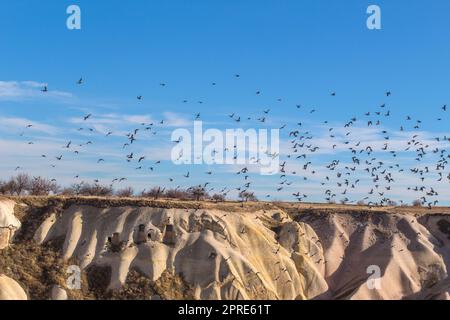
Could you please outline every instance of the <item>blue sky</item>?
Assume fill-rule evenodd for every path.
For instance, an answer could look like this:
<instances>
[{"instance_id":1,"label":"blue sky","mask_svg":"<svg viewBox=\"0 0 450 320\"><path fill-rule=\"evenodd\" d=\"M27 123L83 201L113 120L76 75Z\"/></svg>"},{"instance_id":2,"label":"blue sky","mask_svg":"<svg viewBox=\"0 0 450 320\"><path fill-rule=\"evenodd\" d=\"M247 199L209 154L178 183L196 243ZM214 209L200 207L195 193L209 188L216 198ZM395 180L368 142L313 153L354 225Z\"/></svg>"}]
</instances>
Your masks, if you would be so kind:
<instances>
[{"instance_id":1,"label":"blue sky","mask_svg":"<svg viewBox=\"0 0 450 320\"><path fill-rule=\"evenodd\" d=\"M403 125L413 132L414 128L405 121L406 114L422 121L419 132L426 141L449 134L449 112L442 112L441 107L450 101L450 19L450 4L447 0L421 1L142 1L13 1L0 3L0 82L0 116L3 120L1 135L5 160L0 165L0 173L5 177L14 174L17 165L24 171L54 177L68 185L76 173L87 179L99 178L106 183L116 176L129 176L128 184L140 189L154 185L178 186L210 181L218 189L227 185L230 189L243 184L227 166L214 168L215 175L205 177L206 166L187 168L172 165L163 152L171 146L170 131L178 127L190 127L196 113L200 112L205 125L222 129L237 126L227 115L233 112L243 117L258 118L264 109L271 109L266 125L249 120L239 126L276 128L286 123L291 130L299 120L311 131L324 152L311 160L320 168L334 158L349 161L349 152L326 152L327 138L324 120L338 128L354 116L361 120L366 111L374 112L383 103L393 116L383 120L383 127L391 132ZM156 172L139 173L128 163L123 163L121 147L124 138L118 134L106 139L103 131L125 132L139 126L139 120L159 121L167 120L155 136L145 137L138 147L149 158L146 168L159 158L163 162ZM280 192L273 191L280 178L253 175L253 188L261 198L270 193L273 198L292 200L291 192L312 190L309 200L323 200L323 187L316 181L292 177L293 184ZM39 158L41 153L60 154L59 146L70 140L82 143L95 139L95 145L78 159L69 157L55 169ZM82 11L82 30L70 31L66 28L66 8L71 4L78 4ZM369 4L378 4L382 11L382 30L371 31L366 28L366 10ZM355 139L364 135L376 140L382 129L372 132L361 121L359 134L354 131ZM448 180L435 186L441 191L439 200L448 201L450 193ZM82 135L75 130L82 125L94 127L96 136ZM193 172L190 180L177 179L168 184L168 177L185 174L188 170ZM411 155L405 152L403 163L408 168L416 166ZM403 185L391 197L413 199L416 194L406 196L401 192ZM24 124L34 122L34 129L20 137ZM76 122L88 113L94 114L89 124ZM48 84L50 92L43 98L39 84ZM96 165L97 152L102 152L105 164ZM80 86L75 83L81 76L86 82ZM407 180L405 184L415 186L420 182ZM288 142L287 129L281 136ZM136 95L144 95L143 101L137 101ZM438 147L447 151L448 143ZM383 93L393 91L389 99ZM317 109L312 115L305 110ZM296 104L301 104L304 109L298 110ZM363 197L356 193L352 199ZM32 139L35 145L26 145Z\"/></svg>"}]
</instances>

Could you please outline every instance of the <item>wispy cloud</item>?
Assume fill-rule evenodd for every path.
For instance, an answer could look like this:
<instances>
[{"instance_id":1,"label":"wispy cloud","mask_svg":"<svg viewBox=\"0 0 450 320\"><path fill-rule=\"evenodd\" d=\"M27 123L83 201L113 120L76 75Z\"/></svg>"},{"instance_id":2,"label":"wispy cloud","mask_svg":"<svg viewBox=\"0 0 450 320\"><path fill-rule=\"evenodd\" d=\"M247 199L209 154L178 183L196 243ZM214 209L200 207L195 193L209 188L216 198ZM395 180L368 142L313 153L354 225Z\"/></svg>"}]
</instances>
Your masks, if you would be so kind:
<instances>
[{"instance_id":1,"label":"wispy cloud","mask_svg":"<svg viewBox=\"0 0 450 320\"><path fill-rule=\"evenodd\" d=\"M68 92L63 91L55 90L48 86L48 92L42 92L42 89L48 84L34 81L0 81L0 100L7 101L15 101L22 100L40 98L38 99L54 98L58 98L60 99L73 97L73 94Z\"/></svg>"},{"instance_id":2,"label":"wispy cloud","mask_svg":"<svg viewBox=\"0 0 450 320\"><path fill-rule=\"evenodd\" d=\"M129 115L127 116L123 116L123 120L131 124L149 124L153 122L154 121L151 117L150 115Z\"/></svg>"},{"instance_id":3,"label":"wispy cloud","mask_svg":"<svg viewBox=\"0 0 450 320\"><path fill-rule=\"evenodd\" d=\"M172 127L184 127L193 126L193 121L188 119L183 115L178 113L170 112L164 112L163 114L165 119L164 120L166 125Z\"/></svg>"},{"instance_id":4,"label":"wispy cloud","mask_svg":"<svg viewBox=\"0 0 450 320\"><path fill-rule=\"evenodd\" d=\"M0 131L5 132L22 132L26 130L33 132L39 132L48 134L52 135L57 133L59 130L58 128L50 125L24 118L10 117L0 117Z\"/></svg>"}]
</instances>

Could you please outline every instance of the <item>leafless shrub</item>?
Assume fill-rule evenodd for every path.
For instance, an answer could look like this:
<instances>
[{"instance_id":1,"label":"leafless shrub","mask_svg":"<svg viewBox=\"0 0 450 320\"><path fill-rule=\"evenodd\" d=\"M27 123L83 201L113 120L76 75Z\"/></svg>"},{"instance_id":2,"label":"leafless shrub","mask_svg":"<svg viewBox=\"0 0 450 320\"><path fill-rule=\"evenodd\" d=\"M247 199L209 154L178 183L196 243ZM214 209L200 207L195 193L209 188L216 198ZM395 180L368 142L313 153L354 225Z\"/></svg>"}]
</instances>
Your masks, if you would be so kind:
<instances>
[{"instance_id":1,"label":"leafless shrub","mask_svg":"<svg viewBox=\"0 0 450 320\"><path fill-rule=\"evenodd\" d=\"M218 202L224 202L225 200L225 196L223 194L219 194L215 193L217 194L212 195L211 199L217 203Z\"/></svg>"},{"instance_id":2,"label":"leafless shrub","mask_svg":"<svg viewBox=\"0 0 450 320\"><path fill-rule=\"evenodd\" d=\"M365 206L366 205L364 201L365 200L359 200L357 203L358 206Z\"/></svg>"},{"instance_id":3,"label":"leafless shrub","mask_svg":"<svg viewBox=\"0 0 450 320\"><path fill-rule=\"evenodd\" d=\"M115 195L118 197L132 197L134 194L134 189L132 187L128 187L119 190L115 192Z\"/></svg>"},{"instance_id":4,"label":"leafless shrub","mask_svg":"<svg viewBox=\"0 0 450 320\"><path fill-rule=\"evenodd\" d=\"M30 186L31 179L29 175L22 173L16 176L11 178L7 181L0 184L0 193L5 194L11 195L15 195L19 196L26 193L29 190Z\"/></svg>"},{"instance_id":5,"label":"leafless shrub","mask_svg":"<svg viewBox=\"0 0 450 320\"><path fill-rule=\"evenodd\" d=\"M143 191L141 194L142 197L147 197L154 198L155 200L163 196L164 194L164 189L163 189L160 187L154 187L148 191Z\"/></svg>"},{"instance_id":6,"label":"leafless shrub","mask_svg":"<svg viewBox=\"0 0 450 320\"><path fill-rule=\"evenodd\" d=\"M208 195L205 189L201 186L197 186L189 188L189 191L192 196L194 200L198 201L202 200Z\"/></svg>"},{"instance_id":7,"label":"leafless shrub","mask_svg":"<svg viewBox=\"0 0 450 320\"><path fill-rule=\"evenodd\" d=\"M67 196L76 196L81 195L81 191L83 187L83 183L74 183L76 184L72 184L70 187L64 188L61 192L61 194Z\"/></svg>"},{"instance_id":8,"label":"leafless shrub","mask_svg":"<svg viewBox=\"0 0 450 320\"><path fill-rule=\"evenodd\" d=\"M79 195L88 196L101 196L105 197L114 195L113 194L113 190L111 186L99 185L101 184L95 183L96 184L83 183L79 191Z\"/></svg>"},{"instance_id":9,"label":"leafless shrub","mask_svg":"<svg viewBox=\"0 0 450 320\"><path fill-rule=\"evenodd\" d=\"M239 196L240 199L245 202L252 201L256 202L257 201L258 201L257 197L255 196L253 192L247 191L241 191L238 196Z\"/></svg>"},{"instance_id":10,"label":"leafless shrub","mask_svg":"<svg viewBox=\"0 0 450 320\"><path fill-rule=\"evenodd\" d=\"M191 195L188 191L181 189L169 189L165 192L164 197L171 199L187 200L191 200L192 199Z\"/></svg>"},{"instance_id":11,"label":"leafless shrub","mask_svg":"<svg viewBox=\"0 0 450 320\"><path fill-rule=\"evenodd\" d=\"M13 189L14 189L12 185L12 181L11 180L9 181L0 181L0 194L7 195L12 195L13 193Z\"/></svg>"},{"instance_id":12,"label":"leafless shrub","mask_svg":"<svg viewBox=\"0 0 450 320\"><path fill-rule=\"evenodd\" d=\"M29 189L30 185L31 177L27 174L22 173L10 179L8 183L9 192L11 195L15 195L19 196L25 193L26 193L27 189Z\"/></svg>"},{"instance_id":13,"label":"leafless shrub","mask_svg":"<svg viewBox=\"0 0 450 320\"><path fill-rule=\"evenodd\" d=\"M30 195L39 196L45 196L51 194L49 193L57 194L60 188L55 182L47 179L39 176L40 177L35 177L29 181L28 192Z\"/></svg>"}]
</instances>

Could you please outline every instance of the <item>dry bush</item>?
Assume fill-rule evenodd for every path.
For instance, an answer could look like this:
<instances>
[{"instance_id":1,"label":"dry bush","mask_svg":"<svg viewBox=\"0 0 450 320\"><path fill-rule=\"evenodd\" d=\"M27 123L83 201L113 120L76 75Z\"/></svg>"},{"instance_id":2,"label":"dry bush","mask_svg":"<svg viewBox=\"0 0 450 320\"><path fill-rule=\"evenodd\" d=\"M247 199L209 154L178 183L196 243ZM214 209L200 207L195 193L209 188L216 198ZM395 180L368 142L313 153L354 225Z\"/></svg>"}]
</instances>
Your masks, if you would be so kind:
<instances>
[{"instance_id":1,"label":"dry bush","mask_svg":"<svg viewBox=\"0 0 450 320\"><path fill-rule=\"evenodd\" d=\"M15 195L20 195L24 193L29 189L31 180L30 176L27 174L21 173L23 174L18 174L16 177L12 178L12 182L14 190Z\"/></svg>"},{"instance_id":2,"label":"dry bush","mask_svg":"<svg viewBox=\"0 0 450 320\"><path fill-rule=\"evenodd\" d=\"M28 191L30 195L39 196L45 196L51 194L51 193L56 194L60 189L60 187L55 182L42 177L35 177L30 181Z\"/></svg>"},{"instance_id":3,"label":"dry bush","mask_svg":"<svg viewBox=\"0 0 450 320\"><path fill-rule=\"evenodd\" d=\"M422 207L422 203L420 199L417 199L412 202L412 206L417 207Z\"/></svg>"},{"instance_id":4,"label":"dry bush","mask_svg":"<svg viewBox=\"0 0 450 320\"><path fill-rule=\"evenodd\" d=\"M96 184L83 183L79 191L79 195L88 196L99 196L103 197L112 196L113 194L113 190L111 186L99 185L101 184L95 183Z\"/></svg>"},{"instance_id":5,"label":"dry bush","mask_svg":"<svg viewBox=\"0 0 450 320\"><path fill-rule=\"evenodd\" d=\"M189 188L189 191L192 196L193 199L197 201L204 200L208 195L208 194L205 189L201 186L197 186Z\"/></svg>"},{"instance_id":6,"label":"dry bush","mask_svg":"<svg viewBox=\"0 0 450 320\"><path fill-rule=\"evenodd\" d=\"M0 181L0 194L5 195L13 195L12 191L13 191L12 181Z\"/></svg>"},{"instance_id":7,"label":"dry bush","mask_svg":"<svg viewBox=\"0 0 450 320\"><path fill-rule=\"evenodd\" d=\"M364 200L359 200L357 203L358 206L365 206L366 205Z\"/></svg>"},{"instance_id":8,"label":"dry bush","mask_svg":"<svg viewBox=\"0 0 450 320\"><path fill-rule=\"evenodd\" d=\"M257 197L255 196L253 192L245 191L241 191L238 196L239 196L240 199L245 202L251 201L255 202L258 201Z\"/></svg>"},{"instance_id":9,"label":"dry bush","mask_svg":"<svg viewBox=\"0 0 450 320\"><path fill-rule=\"evenodd\" d=\"M200 186L196 186L186 189L182 189L178 188L165 190L165 188L158 187L154 187L147 191L144 190L141 194L142 197L147 197L157 199L161 198L183 200L185 201L190 200L194 200L199 201L211 198L207 191L206 191L204 187Z\"/></svg>"},{"instance_id":10,"label":"dry bush","mask_svg":"<svg viewBox=\"0 0 450 320\"><path fill-rule=\"evenodd\" d=\"M211 199L215 201L216 202L224 202L226 199L224 195L223 194L219 194L215 193L217 194L212 195Z\"/></svg>"},{"instance_id":11,"label":"dry bush","mask_svg":"<svg viewBox=\"0 0 450 320\"><path fill-rule=\"evenodd\" d=\"M141 194L142 197L145 197L154 198L155 200L163 196L164 194L164 189L163 189L160 187L154 187L148 191L146 191L144 190Z\"/></svg>"},{"instance_id":12,"label":"dry bush","mask_svg":"<svg viewBox=\"0 0 450 320\"><path fill-rule=\"evenodd\" d=\"M7 181L3 182L0 183L0 192L1 194L10 195L15 195L19 196L26 193L30 186L31 179L29 175L25 174L21 173L23 174L19 174L16 176L11 178Z\"/></svg>"},{"instance_id":13,"label":"dry bush","mask_svg":"<svg viewBox=\"0 0 450 320\"><path fill-rule=\"evenodd\" d=\"M132 197L134 194L134 189L131 187L127 187L122 189L121 189L115 192L115 195L118 197Z\"/></svg>"},{"instance_id":14,"label":"dry bush","mask_svg":"<svg viewBox=\"0 0 450 320\"><path fill-rule=\"evenodd\" d=\"M26 194L34 195L39 196L49 195L51 192L56 194L59 190L59 186L54 182L42 177L37 177L31 178L28 174L22 173L16 176L9 179L8 181L0 182L0 193L4 194L20 196Z\"/></svg>"},{"instance_id":15,"label":"dry bush","mask_svg":"<svg viewBox=\"0 0 450 320\"><path fill-rule=\"evenodd\" d=\"M83 186L83 183L78 183L76 184L72 184L70 187L62 189L61 194L67 196L76 196L81 195L81 191Z\"/></svg>"},{"instance_id":16,"label":"dry bush","mask_svg":"<svg viewBox=\"0 0 450 320\"><path fill-rule=\"evenodd\" d=\"M188 191L181 189L169 189L165 192L164 197L171 199L187 200L191 200L192 199L191 195Z\"/></svg>"}]
</instances>

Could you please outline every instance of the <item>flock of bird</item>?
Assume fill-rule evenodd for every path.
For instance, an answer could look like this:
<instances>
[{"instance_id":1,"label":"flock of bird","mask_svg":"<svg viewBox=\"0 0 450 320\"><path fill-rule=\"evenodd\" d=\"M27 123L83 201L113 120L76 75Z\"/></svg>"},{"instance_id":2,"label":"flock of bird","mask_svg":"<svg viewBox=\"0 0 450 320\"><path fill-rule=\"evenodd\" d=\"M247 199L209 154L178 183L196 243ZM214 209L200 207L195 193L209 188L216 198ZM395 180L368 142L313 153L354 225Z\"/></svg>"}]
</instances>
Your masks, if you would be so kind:
<instances>
[{"instance_id":1,"label":"flock of bird","mask_svg":"<svg viewBox=\"0 0 450 320\"><path fill-rule=\"evenodd\" d=\"M439 183L448 192L450 177L448 166L450 155L446 149L450 141L450 136L439 136L434 138L436 143L432 144L420 135L422 121L406 114L401 126L396 131L411 134L403 150L391 147L391 135L383 125L383 120L393 116L387 102L374 109L350 118L339 128L331 126L329 121L324 121L323 125L327 131L327 139L332 150L327 155L332 155L336 151L346 153L345 163L342 157L325 164L316 164L315 155L319 153L323 147L318 145L312 132L303 129L302 121L290 129L287 124L280 124L279 129L284 132L289 143L289 152L285 155L267 153L274 157L280 157L280 164L278 172L279 181L273 187L273 192L265 195L265 199L276 199L284 192L295 187L299 191L289 192L290 198L296 201L308 201L310 185L316 183L323 191L323 200L330 203L335 202L349 203L364 202L370 205L390 205L398 198L390 195L396 186L396 181L401 174L415 177L419 184L409 186L399 192L413 192L422 205L430 207L438 205L440 193L433 186ZM145 170L156 171L162 162L146 160L146 156L133 151L134 142L142 137L142 131L156 136L158 127L164 127L165 120L148 123L144 122L126 134L122 143L123 159L126 163L134 165L136 170ZM205 191L219 193L226 196L232 191L240 192L251 192L254 182L252 182L251 166L258 164L260 159L249 159L253 161L239 169L235 174L242 177L242 183L235 188L225 186L215 189L208 181L200 185ZM223 116L235 126L242 126L245 121L256 121L263 125L270 119L271 109L266 107L261 113L250 117L234 112ZM382 147L378 148L363 141L358 141L360 128L370 128L382 136ZM77 144L69 140L62 148L78 155L83 147L94 144L95 136L93 138ZM98 134L95 129L89 127L89 121L95 118L95 114L89 113L79 119L84 125L76 129L92 135ZM177 188L188 184L186 180L192 177L188 169L181 177L169 177L170 182L180 183ZM355 198L350 195L358 192L363 178L371 187L364 197ZM61 154L49 156L42 153L41 157L49 160L52 167L56 166L55 162L62 161L65 156ZM299 112L303 112L302 117L316 112L316 108L307 108L298 104L291 107ZM438 123L444 123L443 119L447 116L447 104L436 109ZM407 156L416 165L405 165L398 155L402 152L407 152ZM127 177L112 177L111 185L127 181ZM196 112L193 116L193 120L201 120L201 112ZM43 95L49 92L49 86L44 86L41 90ZM106 162L108 158L104 156L97 159L97 163ZM387 101L393 92L385 91L384 97ZM84 85L84 79L80 78L75 84L79 86ZM144 100L144 95L136 95L138 103ZM104 135L108 137L114 134L113 128ZM20 135L25 135L25 130L34 126L30 123ZM205 174L209 176L215 173L211 168ZM160 87L166 87L168 83L160 82ZM258 96L263 93L258 89L254 94ZM330 92L330 97L335 97L337 92ZM234 78L239 79L240 75L235 73ZM204 104L201 99L195 103ZM179 139L170 143L180 143ZM183 98L182 103L190 102ZM74 178L78 179L81 175L77 174ZM211 86L218 86L213 81ZM423 165L425 157L428 162ZM386 155L392 160L386 160ZM281 103L282 98L276 100ZM16 170L23 169L16 166ZM98 183L99 179L93 181Z\"/></svg>"}]
</instances>

